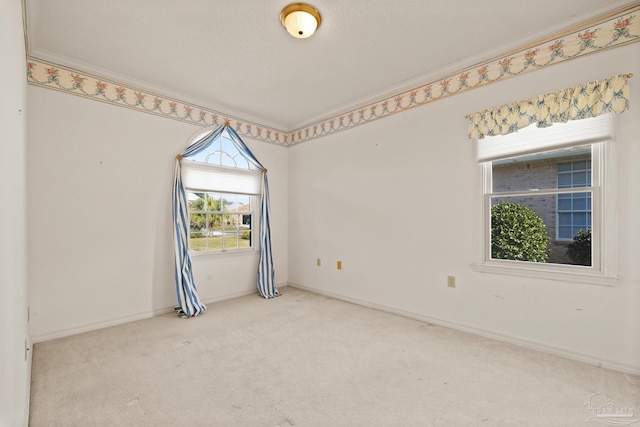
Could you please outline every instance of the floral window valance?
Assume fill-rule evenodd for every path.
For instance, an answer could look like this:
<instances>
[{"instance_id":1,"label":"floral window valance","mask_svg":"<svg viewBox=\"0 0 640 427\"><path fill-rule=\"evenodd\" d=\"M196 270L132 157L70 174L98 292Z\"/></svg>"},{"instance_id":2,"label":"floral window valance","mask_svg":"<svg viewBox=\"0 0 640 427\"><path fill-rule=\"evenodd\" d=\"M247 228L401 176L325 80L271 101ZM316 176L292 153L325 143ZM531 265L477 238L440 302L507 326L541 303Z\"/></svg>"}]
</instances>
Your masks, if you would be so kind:
<instances>
[{"instance_id":1,"label":"floral window valance","mask_svg":"<svg viewBox=\"0 0 640 427\"><path fill-rule=\"evenodd\" d=\"M599 81L595 81L550 93L539 95L538 97L474 113L468 116L468 134L470 139L480 140L486 136L506 135L534 123L539 127L547 127L555 123L561 123L609 113L621 113L627 111L629 107L629 87L627 81L633 74L623 74Z\"/></svg>"}]
</instances>

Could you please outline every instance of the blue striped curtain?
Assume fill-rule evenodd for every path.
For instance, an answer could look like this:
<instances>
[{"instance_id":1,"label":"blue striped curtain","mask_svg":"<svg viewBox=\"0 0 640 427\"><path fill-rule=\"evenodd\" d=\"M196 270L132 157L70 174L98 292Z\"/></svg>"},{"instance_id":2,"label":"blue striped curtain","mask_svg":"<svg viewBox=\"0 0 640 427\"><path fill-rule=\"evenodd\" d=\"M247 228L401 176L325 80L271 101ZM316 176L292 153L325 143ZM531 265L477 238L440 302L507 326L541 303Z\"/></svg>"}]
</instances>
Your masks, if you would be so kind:
<instances>
[{"instance_id":1,"label":"blue striped curtain","mask_svg":"<svg viewBox=\"0 0 640 427\"><path fill-rule=\"evenodd\" d=\"M233 129L227 125L206 133L193 143L181 154L176 157L173 194L174 245L175 255L175 275L178 304L176 310L181 317L193 317L205 311L206 307L199 299L193 277L192 264L188 246L188 237L189 217L186 196L181 177L181 158L195 156L212 142L221 136L225 131L240 153L253 165L263 173L263 179L261 205L260 257L257 275L257 286L260 293L264 298L271 298L281 295L274 284L274 269L272 256L269 217L269 201L267 171L251 152Z\"/></svg>"},{"instance_id":2,"label":"blue striped curtain","mask_svg":"<svg viewBox=\"0 0 640 427\"><path fill-rule=\"evenodd\" d=\"M279 296L280 294L275 285L274 276L274 268L272 256L272 250L269 217L269 192L267 174L267 170L255 157L241 139L234 129L228 126L224 126L229 137L242 155L253 165L262 172L263 177L261 201L260 236L260 243L259 247L260 255L259 264L257 274L257 286L261 296L268 299Z\"/></svg>"},{"instance_id":3,"label":"blue striped curtain","mask_svg":"<svg viewBox=\"0 0 640 427\"><path fill-rule=\"evenodd\" d=\"M191 317L196 316L205 311L206 307L199 299L193 275L191 258L189 254L188 239L189 216L186 196L181 177L181 158L195 155L205 148L212 141L219 137L222 132L223 128L219 128L205 134L198 140L188 146L185 152L176 157L173 193L172 199L173 203L172 209L174 224L175 279L178 305L175 309L181 317Z\"/></svg>"}]
</instances>

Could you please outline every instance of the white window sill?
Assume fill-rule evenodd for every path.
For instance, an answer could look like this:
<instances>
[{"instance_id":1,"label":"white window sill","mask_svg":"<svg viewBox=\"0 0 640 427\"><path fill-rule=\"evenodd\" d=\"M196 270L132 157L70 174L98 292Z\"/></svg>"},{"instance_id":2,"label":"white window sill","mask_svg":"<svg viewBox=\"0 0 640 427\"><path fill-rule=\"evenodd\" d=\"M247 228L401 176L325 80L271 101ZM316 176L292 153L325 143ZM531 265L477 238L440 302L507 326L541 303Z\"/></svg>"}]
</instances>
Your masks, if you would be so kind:
<instances>
[{"instance_id":1,"label":"white window sill","mask_svg":"<svg viewBox=\"0 0 640 427\"><path fill-rule=\"evenodd\" d=\"M260 253L257 249L232 249L234 250L218 251L189 251L192 260L199 260L214 259L235 257L256 256Z\"/></svg>"},{"instance_id":2,"label":"white window sill","mask_svg":"<svg viewBox=\"0 0 640 427\"><path fill-rule=\"evenodd\" d=\"M616 286L620 281L620 277L616 276L607 276L601 272L597 271L593 271L590 267L541 264L515 261L494 261L483 263L475 263L471 264L472 270L479 272L536 278L550 280L570 282L607 286Z\"/></svg>"}]
</instances>

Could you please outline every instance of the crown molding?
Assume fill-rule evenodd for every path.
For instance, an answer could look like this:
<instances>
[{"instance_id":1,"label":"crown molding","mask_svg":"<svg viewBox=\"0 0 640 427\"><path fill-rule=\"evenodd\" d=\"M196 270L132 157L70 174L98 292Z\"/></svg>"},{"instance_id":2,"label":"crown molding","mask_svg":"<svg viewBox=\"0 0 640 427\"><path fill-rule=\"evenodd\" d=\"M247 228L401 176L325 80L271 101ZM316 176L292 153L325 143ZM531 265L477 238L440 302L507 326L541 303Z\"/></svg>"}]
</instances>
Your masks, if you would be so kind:
<instances>
[{"instance_id":1,"label":"crown molding","mask_svg":"<svg viewBox=\"0 0 640 427\"><path fill-rule=\"evenodd\" d=\"M426 83L361 106L331 117L294 130L290 133L293 145L341 131L476 88L514 77L586 55L640 41L640 1L633 4L605 14L569 28L538 41L493 57L431 80Z\"/></svg>"},{"instance_id":2,"label":"crown molding","mask_svg":"<svg viewBox=\"0 0 640 427\"><path fill-rule=\"evenodd\" d=\"M183 103L191 105L206 105L209 110L220 112L225 112L220 114L237 118L244 122L256 124L274 129L283 130L283 125L263 118L255 117L248 117L244 112L236 110L228 106L214 103L198 98L191 97L162 86L150 84L149 82L133 78L133 77L100 67L94 66L67 56L59 55L43 49L33 49L29 51L29 56L35 59L41 60L50 64L55 64L59 67L76 70L76 72L82 73L114 82L118 82L123 86L134 88L138 90L155 94L162 94L162 96L182 101Z\"/></svg>"},{"instance_id":3,"label":"crown molding","mask_svg":"<svg viewBox=\"0 0 640 427\"><path fill-rule=\"evenodd\" d=\"M500 58L524 49L567 34L580 29L593 20L602 21L612 14L623 12L633 7L626 2L618 2L618 6L603 7L587 16L574 17L573 19L553 28L547 28L523 39L514 39L496 48L484 50L480 53L444 65L432 70L405 79L357 99L347 102L328 111L306 119L289 127L298 130L357 109L362 106L373 104L382 100L411 90L422 85L426 82L435 82L456 74L461 71L488 61L487 58Z\"/></svg>"},{"instance_id":4,"label":"crown molding","mask_svg":"<svg viewBox=\"0 0 640 427\"><path fill-rule=\"evenodd\" d=\"M335 133L470 90L586 55L640 41L640 1L621 8L610 11L578 24L569 23L570 27L538 40L483 60L480 56L439 69L438 74L422 75L395 86L400 89L382 96L375 95L352 103L351 107L290 130L286 130L244 119L238 114L223 112L197 101L189 100L161 88L153 88L146 84L77 63L67 58L60 58L66 66L36 55L54 58L45 52L34 52L27 57L27 80L29 84L83 97L94 100L200 126L219 126L227 122L242 136L282 146L290 146Z\"/></svg>"},{"instance_id":5,"label":"crown molding","mask_svg":"<svg viewBox=\"0 0 640 427\"><path fill-rule=\"evenodd\" d=\"M27 78L29 84L46 88L138 111L205 127L212 126L220 126L228 122L240 134L260 141L280 145L288 145L288 136L286 132L275 128L245 120L236 116L207 107L136 86L125 82L90 73L42 59L29 56L27 63Z\"/></svg>"}]
</instances>

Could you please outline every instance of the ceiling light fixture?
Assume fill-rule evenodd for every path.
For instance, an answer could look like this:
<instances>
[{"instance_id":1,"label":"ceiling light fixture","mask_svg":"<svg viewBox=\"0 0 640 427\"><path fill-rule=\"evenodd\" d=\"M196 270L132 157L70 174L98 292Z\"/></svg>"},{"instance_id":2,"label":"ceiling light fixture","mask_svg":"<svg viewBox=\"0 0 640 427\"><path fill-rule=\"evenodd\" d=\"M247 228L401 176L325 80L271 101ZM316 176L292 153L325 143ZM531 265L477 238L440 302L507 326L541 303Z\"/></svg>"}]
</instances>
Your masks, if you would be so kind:
<instances>
[{"instance_id":1,"label":"ceiling light fixture","mask_svg":"<svg viewBox=\"0 0 640 427\"><path fill-rule=\"evenodd\" d=\"M280 19L283 25L291 35L297 38L306 38L311 36L321 24L321 17L319 11L314 7L305 3L292 3L283 8L280 15Z\"/></svg>"}]
</instances>

